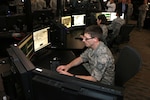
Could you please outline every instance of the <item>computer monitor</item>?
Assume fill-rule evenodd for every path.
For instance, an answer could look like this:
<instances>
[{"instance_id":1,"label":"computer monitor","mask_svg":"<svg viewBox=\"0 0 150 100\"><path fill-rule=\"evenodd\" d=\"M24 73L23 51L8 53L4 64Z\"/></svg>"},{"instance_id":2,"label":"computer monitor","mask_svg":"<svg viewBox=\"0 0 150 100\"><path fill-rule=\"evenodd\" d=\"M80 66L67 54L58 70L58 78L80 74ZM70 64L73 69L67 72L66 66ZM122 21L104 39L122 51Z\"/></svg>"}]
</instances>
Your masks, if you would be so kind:
<instances>
[{"instance_id":1,"label":"computer monitor","mask_svg":"<svg viewBox=\"0 0 150 100\"><path fill-rule=\"evenodd\" d=\"M59 99L70 100L108 100L123 100L123 91L124 89L120 87L110 86L94 82L89 81L63 75L53 72L49 70L37 68L33 71L32 85L33 93L34 100L47 100L50 98L55 98L55 100L61 100ZM57 94L58 96L55 95Z\"/></svg>"},{"instance_id":2,"label":"computer monitor","mask_svg":"<svg viewBox=\"0 0 150 100\"><path fill-rule=\"evenodd\" d=\"M13 87L16 93L16 95L15 96L11 95L10 98L10 99L14 99L18 100L16 99L27 100L33 100L31 99L32 97L31 88L30 86L32 85L30 85L32 73L31 73L35 68L33 64L31 62L26 56L20 48L15 44L14 45L10 45L10 48L7 49L9 60L10 58L10 62L11 70L13 75L12 75L13 77L9 80L13 80L13 83L8 83L12 85L10 86L15 86ZM7 91L9 91L8 89Z\"/></svg>"},{"instance_id":3,"label":"computer monitor","mask_svg":"<svg viewBox=\"0 0 150 100\"><path fill-rule=\"evenodd\" d=\"M46 27L44 28L35 30L33 33L33 37L34 51L36 52L51 44L50 41L50 36L48 31L50 28L51 27Z\"/></svg>"},{"instance_id":4,"label":"computer monitor","mask_svg":"<svg viewBox=\"0 0 150 100\"><path fill-rule=\"evenodd\" d=\"M70 28L71 26L71 16L62 16L61 19L61 25L62 23L65 27Z\"/></svg>"},{"instance_id":5,"label":"computer monitor","mask_svg":"<svg viewBox=\"0 0 150 100\"><path fill-rule=\"evenodd\" d=\"M96 18L99 16L97 15L104 14L107 19L107 21L113 21L116 17L117 19L116 12L99 12L101 13L96 13ZM122 13L123 14L119 17L123 19L124 19L124 13Z\"/></svg>"},{"instance_id":6,"label":"computer monitor","mask_svg":"<svg viewBox=\"0 0 150 100\"><path fill-rule=\"evenodd\" d=\"M66 38L67 40L66 35L68 33L68 29L62 24L53 20L52 22L51 20L52 25L49 27L51 27L50 32L51 48L66 48Z\"/></svg>"},{"instance_id":7,"label":"computer monitor","mask_svg":"<svg viewBox=\"0 0 150 100\"><path fill-rule=\"evenodd\" d=\"M98 12L96 13L95 14L95 15L96 20L98 17L101 13L102 12Z\"/></svg>"},{"instance_id":8,"label":"computer monitor","mask_svg":"<svg viewBox=\"0 0 150 100\"><path fill-rule=\"evenodd\" d=\"M111 12L101 12L101 14L104 14L108 22L109 20L110 22L111 16Z\"/></svg>"},{"instance_id":9,"label":"computer monitor","mask_svg":"<svg viewBox=\"0 0 150 100\"><path fill-rule=\"evenodd\" d=\"M28 59L31 59L34 54L33 41L33 37L31 32L30 34L29 34L24 38L17 44L19 49L21 49L25 55Z\"/></svg>"},{"instance_id":10,"label":"computer monitor","mask_svg":"<svg viewBox=\"0 0 150 100\"><path fill-rule=\"evenodd\" d=\"M73 14L72 17L72 27L79 27L87 25L86 24L86 14Z\"/></svg>"},{"instance_id":11,"label":"computer monitor","mask_svg":"<svg viewBox=\"0 0 150 100\"><path fill-rule=\"evenodd\" d=\"M117 19L116 12L111 12L110 22L111 21L113 21L116 17ZM124 19L124 13L122 13L123 14L119 17L123 19Z\"/></svg>"}]
</instances>

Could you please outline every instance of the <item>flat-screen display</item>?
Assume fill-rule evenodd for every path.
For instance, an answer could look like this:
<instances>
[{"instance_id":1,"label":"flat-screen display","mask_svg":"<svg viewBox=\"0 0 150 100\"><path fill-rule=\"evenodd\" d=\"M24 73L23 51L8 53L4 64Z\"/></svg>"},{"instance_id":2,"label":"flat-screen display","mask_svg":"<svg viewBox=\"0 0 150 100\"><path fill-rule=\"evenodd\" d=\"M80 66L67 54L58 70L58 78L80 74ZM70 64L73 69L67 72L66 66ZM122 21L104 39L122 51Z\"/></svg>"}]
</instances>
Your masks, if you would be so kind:
<instances>
[{"instance_id":1,"label":"flat-screen display","mask_svg":"<svg viewBox=\"0 0 150 100\"><path fill-rule=\"evenodd\" d=\"M104 14L108 22L109 20L110 22L111 16L111 12L101 12L101 14Z\"/></svg>"},{"instance_id":2,"label":"flat-screen display","mask_svg":"<svg viewBox=\"0 0 150 100\"><path fill-rule=\"evenodd\" d=\"M117 19L116 12L111 12L111 14L110 21L114 20L116 17ZM121 17L120 15L120 18L124 19L124 14L123 12Z\"/></svg>"},{"instance_id":3,"label":"flat-screen display","mask_svg":"<svg viewBox=\"0 0 150 100\"><path fill-rule=\"evenodd\" d=\"M62 23L65 27L70 28L71 26L71 16L62 16L61 19L61 25Z\"/></svg>"},{"instance_id":4,"label":"flat-screen display","mask_svg":"<svg viewBox=\"0 0 150 100\"><path fill-rule=\"evenodd\" d=\"M98 12L96 13L95 14L95 15L96 20L98 17L101 13L102 12Z\"/></svg>"},{"instance_id":5,"label":"flat-screen display","mask_svg":"<svg viewBox=\"0 0 150 100\"><path fill-rule=\"evenodd\" d=\"M29 34L17 44L19 49L21 49L25 55L28 59L31 59L34 54L33 43L33 39L32 34Z\"/></svg>"},{"instance_id":6,"label":"flat-screen display","mask_svg":"<svg viewBox=\"0 0 150 100\"><path fill-rule=\"evenodd\" d=\"M48 30L49 29L51 28L49 27L45 27L47 28L44 28L37 30L33 32L33 36L34 50L35 52L49 45L50 43L50 36Z\"/></svg>"},{"instance_id":7,"label":"flat-screen display","mask_svg":"<svg viewBox=\"0 0 150 100\"><path fill-rule=\"evenodd\" d=\"M108 22L109 21L113 21L116 17L117 19L116 12L98 12L100 13L96 13L95 15L96 19L100 14L104 14ZM124 14L123 12L121 17L120 15L120 18L124 19Z\"/></svg>"},{"instance_id":8,"label":"flat-screen display","mask_svg":"<svg viewBox=\"0 0 150 100\"><path fill-rule=\"evenodd\" d=\"M12 76L14 77L10 77L9 80L14 80L12 81L8 81L7 79L7 82L10 88L8 88L8 90L10 94L11 95L7 94L11 97L10 98L14 99L18 99L18 98L22 100L34 100L30 98L33 96L31 96L31 92L28 91L31 91L30 82L31 74L32 70L36 69L35 68L34 66L28 58L27 60L27 58L20 48L19 49L17 45L11 45L10 48L7 49L8 54L9 54L11 70L12 72ZM13 95L13 93L15 94L16 92L16 95ZM8 83L9 82L11 83ZM11 87L12 86L14 87Z\"/></svg>"},{"instance_id":9,"label":"flat-screen display","mask_svg":"<svg viewBox=\"0 0 150 100\"><path fill-rule=\"evenodd\" d=\"M81 26L85 26L86 24L86 14L75 14L77 15L72 15L72 27Z\"/></svg>"}]
</instances>

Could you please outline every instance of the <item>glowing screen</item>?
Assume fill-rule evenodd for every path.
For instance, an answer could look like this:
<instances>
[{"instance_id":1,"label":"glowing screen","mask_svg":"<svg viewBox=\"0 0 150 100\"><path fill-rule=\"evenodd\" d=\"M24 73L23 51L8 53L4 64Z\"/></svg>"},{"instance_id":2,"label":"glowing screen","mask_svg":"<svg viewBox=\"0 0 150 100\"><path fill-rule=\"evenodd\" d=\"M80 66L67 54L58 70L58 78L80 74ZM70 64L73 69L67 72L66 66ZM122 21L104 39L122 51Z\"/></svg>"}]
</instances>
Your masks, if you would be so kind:
<instances>
[{"instance_id":1,"label":"glowing screen","mask_svg":"<svg viewBox=\"0 0 150 100\"><path fill-rule=\"evenodd\" d=\"M33 33L34 49L35 52L45 47L50 44L49 41L48 31L49 27L48 27L46 28L45 28L38 30L34 32Z\"/></svg>"}]
</instances>

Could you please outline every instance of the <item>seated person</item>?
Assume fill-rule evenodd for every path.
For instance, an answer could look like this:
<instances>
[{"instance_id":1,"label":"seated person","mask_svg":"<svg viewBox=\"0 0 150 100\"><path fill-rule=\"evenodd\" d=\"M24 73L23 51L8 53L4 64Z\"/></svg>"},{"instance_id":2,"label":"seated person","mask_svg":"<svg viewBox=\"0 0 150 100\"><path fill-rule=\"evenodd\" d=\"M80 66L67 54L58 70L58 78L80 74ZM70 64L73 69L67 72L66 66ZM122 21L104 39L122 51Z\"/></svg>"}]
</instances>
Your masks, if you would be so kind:
<instances>
[{"instance_id":1,"label":"seated person","mask_svg":"<svg viewBox=\"0 0 150 100\"><path fill-rule=\"evenodd\" d=\"M120 14L117 10L116 14L117 18L116 18L111 22L112 23L108 25L108 30L112 30L112 32L110 33L108 33L107 41L107 45L110 46L112 45L114 40L118 35L120 31L121 26L125 24L125 20L119 17L123 14L121 12Z\"/></svg>"},{"instance_id":2,"label":"seated person","mask_svg":"<svg viewBox=\"0 0 150 100\"><path fill-rule=\"evenodd\" d=\"M98 82L109 85L113 85L114 83L115 67L114 62L114 58L111 52L107 46L101 41L102 35L102 29L97 25L92 25L90 26L89 26L85 29L84 34L84 35L80 37L84 40L82 40L85 44L87 48L86 49L80 56L76 58L72 61L66 65L62 65L58 66L56 70L61 74L67 75L70 76L74 76L74 77L83 79L95 82ZM79 65L84 65L77 68L85 66L84 67L89 73L89 75L77 74L76 75L72 73L69 72L69 69L73 68L78 66Z\"/></svg>"},{"instance_id":3,"label":"seated person","mask_svg":"<svg viewBox=\"0 0 150 100\"><path fill-rule=\"evenodd\" d=\"M103 34L102 39L105 39L103 40L105 44L106 42L106 38L108 34L108 29L106 25L107 20L104 14L100 14L97 18L97 25L98 25L102 28Z\"/></svg>"}]
</instances>

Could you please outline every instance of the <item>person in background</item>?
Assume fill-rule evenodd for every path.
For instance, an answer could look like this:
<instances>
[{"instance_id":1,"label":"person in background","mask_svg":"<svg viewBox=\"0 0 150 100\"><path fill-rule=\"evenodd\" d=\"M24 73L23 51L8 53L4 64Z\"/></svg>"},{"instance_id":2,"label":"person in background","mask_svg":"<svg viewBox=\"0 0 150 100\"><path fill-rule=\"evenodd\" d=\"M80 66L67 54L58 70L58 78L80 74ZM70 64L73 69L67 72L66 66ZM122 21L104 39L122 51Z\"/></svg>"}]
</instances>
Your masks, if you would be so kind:
<instances>
[{"instance_id":1,"label":"person in background","mask_svg":"<svg viewBox=\"0 0 150 100\"><path fill-rule=\"evenodd\" d=\"M116 9L116 2L115 4L114 0L109 0L106 4L106 11L110 12L114 12Z\"/></svg>"},{"instance_id":2,"label":"person in background","mask_svg":"<svg viewBox=\"0 0 150 100\"><path fill-rule=\"evenodd\" d=\"M45 0L46 4L46 8L50 8L50 0Z\"/></svg>"},{"instance_id":3,"label":"person in background","mask_svg":"<svg viewBox=\"0 0 150 100\"><path fill-rule=\"evenodd\" d=\"M31 11L34 12L37 8L36 4L36 0L31 0Z\"/></svg>"},{"instance_id":4,"label":"person in background","mask_svg":"<svg viewBox=\"0 0 150 100\"><path fill-rule=\"evenodd\" d=\"M53 14L54 12L54 16L56 16L57 8L57 0L50 0L50 9L51 7Z\"/></svg>"},{"instance_id":5,"label":"person in background","mask_svg":"<svg viewBox=\"0 0 150 100\"><path fill-rule=\"evenodd\" d=\"M104 84L113 85L114 83L115 67L114 62L114 58L110 50L109 49L101 40L103 34L102 33L102 28L97 25L91 25L86 28L84 32L84 33L85 34L80 37L84 40L82 40L85 44L86 48L87 47L85 51L78 57L74 59L74 60L69 63L65 65L61 65L56 68L58 69L56 69L58 73L70 76L74 76L74 77L78 78L95 82L99 82ZM83 66L79 66L79 68L85 66L84 67L89 73L89 75L76 74L76 76L74 73L70 73L69 70L74 67L76 67L81 64Z\"/></svg>"},{"instance_id":6,"label":"person in background","mask_svg":"<svg viewBox=\"0 0 150 100\"><path fill-rule=\"evenodd\" d=\"M117 18L114 19L111 23L112 24L109 24L107 28L109 29L107 30L112 30L112 32L110 33L108 33L107 43L108 47L111 47L115 38L117 37L120 31L121 26L125 24L125 19L120 18L120 16L123 14L120 14L120 11L117 11L116 14Z\"/></svg>"},{"instance_id":7,"label":"person in background","mask_svg":"<svg viewBox=\"0 0 150 100\"><path fill-rule=\"evenodd\" d=\"M124 13L124 17L126 20L126 16L128 8L128 3L127 5L126 0L120 0L116 5L116 10L115 11L119 12L122 16L122 13Z\"/></svg>"},{"instance_id":8,"label":"person in background","mask_svg":"<svg viewBox=\"0 0 150 100\"><path fill-rule=\"evenodd\" d=\"M101 0L89 0L91 4L92 3L95 3L97 6L97 10L100 11L102 10L102 4Z\"/></svg>"},{"instance_id":9,"label":"person in background","mask_svg":"<svg viewBox=\"0 0 150 100\"><path fill-rule=\"evenodd\" d=\"M46 1L44 0L31 0L31 7L32 11L41 10L46 8Z\"/></svg>"},{"instance_id":10,"label":"person in background","mask_svg":"<svg viewBox=\"0 0 150 100\"><path fill-rule=\"evenodd\" d=\"M144 21L146 17L146 14L148 10L148 4L147 0L145 0L142 2L144 3L140 5L138 9L139 9L139 12L137 24L139 31L141 31L144 25Z\"/></svg>"},{"instance_id":11,"label":"person in background","mask_svg":"<svg viewBox=\"0 0 150 100\"><path fill-rule=\"evenodd\" d=\"M105 40L103 40L105 44L106 43L107 44L106 40L108 33L108 29L106 25L107 20L104 14L100 14L97 18L97 25L99 25L102 29L103 33L103 37L101 37Z\"/></svg>"},{"instance_id":12,"label":"person in background","mask_svg":"<svg viewBox=\"0 0 150 100\"><path fill-rule=\"evenodd\" d=\"M37 4L37 9L39 10L47 8L46 7L46 1L44 0L36 0Z\"/></svg>"},{"instance_id":13,"label":"person in background","mask_svg":"<svg viewBox=\"0 0 150 100\"><path fill-rule=\"evenodd\" d=\"M133 5L131 1L132 0L128 0L128 4L127 2L128 6L126 17L126 23L127 25L129 20L130 20L133 13Z\"/></svg>"}]
</instances>

